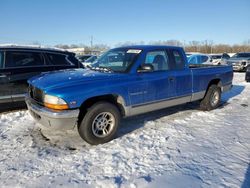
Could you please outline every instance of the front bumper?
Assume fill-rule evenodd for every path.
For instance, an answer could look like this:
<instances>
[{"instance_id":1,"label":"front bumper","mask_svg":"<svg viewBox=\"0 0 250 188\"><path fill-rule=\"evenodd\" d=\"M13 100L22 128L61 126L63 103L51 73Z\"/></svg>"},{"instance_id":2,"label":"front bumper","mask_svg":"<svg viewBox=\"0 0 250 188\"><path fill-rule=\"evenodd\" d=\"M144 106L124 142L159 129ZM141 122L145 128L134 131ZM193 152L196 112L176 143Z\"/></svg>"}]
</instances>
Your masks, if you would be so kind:
<instances>
[{"instance_id":1,"label":"front bumper","mask_svg":"<svg viewBox=\"0 0 250 188\"><path fill-rule=\"evenodd\" d=\"M79 109L71 110L56 111L51 109L49 109L38 104L32 99L30 97L26 96L25 101L27 105L29 111L31 115L38 123L44 127L51 129L62 130L67 130L74 129L74 128L77 124L79 113Z\"/></svg>"}]
</instances>

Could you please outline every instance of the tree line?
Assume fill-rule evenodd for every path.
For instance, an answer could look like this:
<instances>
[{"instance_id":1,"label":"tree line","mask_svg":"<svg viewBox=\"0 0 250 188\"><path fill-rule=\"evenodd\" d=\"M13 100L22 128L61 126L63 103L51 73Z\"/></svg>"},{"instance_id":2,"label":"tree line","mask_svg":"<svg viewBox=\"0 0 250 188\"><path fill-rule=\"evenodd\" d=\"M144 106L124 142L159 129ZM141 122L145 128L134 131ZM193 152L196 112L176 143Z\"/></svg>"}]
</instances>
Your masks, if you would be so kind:
<instances>
[{"instance_id":1,"label":"tree line","mask_svg":"<svg viewBox=\"0 0 250 188\"><path fill-rule=\"evenodd\" d=\"M153 41L146 43L142 41L138 42L122 42L115 45L116 47L121 46L136 45L140 44L161 45L182 46L185 50L187 52L197 52L210 54L213 53L229 53L246 52L250 52L250 39L240 44L235 44L231 45L227 44L214 44L213 41L209 40L199 41L188 41L190 42L175 40L157 41ZM96 44L91 47L87 45L81 44L73 44L69 45L65 44L59 44L54 47L56 47L65 49L74 48L85 48L85 52L87 53L93 51L98 51L102 52L107 50L111 48L108 45L104 44Z\"/></svg>"}]
</instances>

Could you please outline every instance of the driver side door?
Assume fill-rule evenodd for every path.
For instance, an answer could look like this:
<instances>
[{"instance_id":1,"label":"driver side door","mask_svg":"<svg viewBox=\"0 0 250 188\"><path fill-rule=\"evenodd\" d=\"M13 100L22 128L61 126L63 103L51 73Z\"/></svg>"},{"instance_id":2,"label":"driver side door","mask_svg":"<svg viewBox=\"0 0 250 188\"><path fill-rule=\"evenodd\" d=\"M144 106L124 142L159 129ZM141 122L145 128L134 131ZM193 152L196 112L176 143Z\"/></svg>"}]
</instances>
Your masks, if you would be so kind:
<instances>
[{"instance_id":1,"label":"driver side door","mask_svg":"<svg viewBox=\"0 0 250 188\"><path fill-rule=\"evenodd\" d=\"M141 64L148 64L152 67L152 71L146 72L137 72L137 79L140 84L136 84L135 86L131 87L129 92L132 103L132 108L131 110L132 114L137 114L146 112L159 109L164 107L166 101L170 99L176 95L175 86L176 82L175 77L175 72L171 70L169 63L170 59L166 50L155 50L147 52L144 62Z\"/></svg>"}]
</instances>

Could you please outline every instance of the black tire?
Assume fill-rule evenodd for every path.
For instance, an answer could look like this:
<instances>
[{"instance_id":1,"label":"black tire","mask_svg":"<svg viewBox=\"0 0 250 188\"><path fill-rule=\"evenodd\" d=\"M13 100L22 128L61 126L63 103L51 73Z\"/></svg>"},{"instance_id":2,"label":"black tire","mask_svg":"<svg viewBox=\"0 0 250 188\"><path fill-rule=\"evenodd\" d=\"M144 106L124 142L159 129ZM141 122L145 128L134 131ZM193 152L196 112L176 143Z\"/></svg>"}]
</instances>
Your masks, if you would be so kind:
<instances>
[{"instance_id":1,"label":"black tire","mask_svg":"<svg viewBox=\"0 0 250 188\"><path fill-rule=\"evenodd\" d=\"M221 90L219 86L215 85L211 85L208 89L205 96L201 101L200 106L202 110L206 110L207 111L212 110L218 107L220 103L221 99ZM214 97L216 97L216 101L215 99Z\"/></svg>"},{"instance_id":2,"label":"black tire","mask_svg":"<svg viewBox=\"0 0 250 188\"><path fill-rule=\"evenodd\" d=\"M110 103L106 102L97 102L88 109L81 123L79 124L78 129L79 134L83 140L84 139L87 142L92 145L102 144L108 142L114 138L117 132L120 123L121 115L117 107L114 105ZM105 125L104 121L108 122L112 122L113 119L115 121L112 123L106 123ZM108 134L104 133L108 131L108 127L110 130ZM104 117L106 112L106 117ZM102 128L105 127L106 125L106 128Z\"/></svg>"}]
</instances>

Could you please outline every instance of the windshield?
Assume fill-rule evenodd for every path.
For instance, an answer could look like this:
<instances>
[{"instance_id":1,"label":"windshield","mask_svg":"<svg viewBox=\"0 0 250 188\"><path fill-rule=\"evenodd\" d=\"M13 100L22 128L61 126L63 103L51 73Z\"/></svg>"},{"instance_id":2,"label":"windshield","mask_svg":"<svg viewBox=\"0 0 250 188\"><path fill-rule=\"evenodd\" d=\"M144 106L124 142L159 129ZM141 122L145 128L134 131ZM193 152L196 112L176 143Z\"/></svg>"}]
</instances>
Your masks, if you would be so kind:
<instances>
[{"instance_id":1,"label":"windshield","mask_svg":"<svg viewBox=\"0 0 250 188\"><path fill-rule=\"evenodd\" d=\"M231 57L238 58L250 58L250 53L238 53L234 55Z\"/></svg>"},{"instance_id":2,"label":"windshield","mask_svg":"<svg viewBox=\"0 0 250 188\"><path fill-rule=\"evenodd\" d=\"M137 58L141 51L142 50L137 49L119 48L117 49L109 50L109 51L105 53L97 59L92 63L90 68L96 70L107 70L113 72L127 72L132 64L136 61Z\"/></svg>"}]
</instances>

